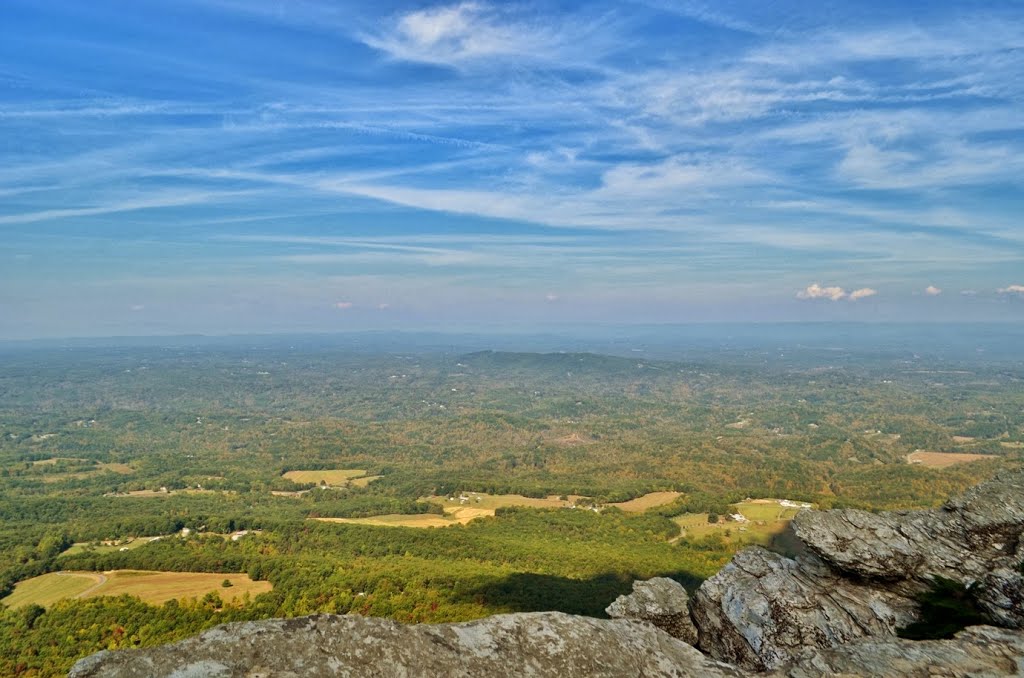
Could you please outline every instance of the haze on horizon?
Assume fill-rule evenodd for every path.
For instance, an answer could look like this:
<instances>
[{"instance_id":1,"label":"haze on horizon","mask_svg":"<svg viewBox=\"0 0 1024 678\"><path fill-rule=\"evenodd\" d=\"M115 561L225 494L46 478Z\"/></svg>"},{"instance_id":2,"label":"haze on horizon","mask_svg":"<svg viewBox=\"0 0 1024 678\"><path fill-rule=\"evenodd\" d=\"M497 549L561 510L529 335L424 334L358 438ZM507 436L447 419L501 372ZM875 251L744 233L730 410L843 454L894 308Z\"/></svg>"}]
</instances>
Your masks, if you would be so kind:
<instances>
[{"instance_id":1,"label":"haze on horizon","mask_svg":"<svg viewBox=\"0 0 1024 678\"><path fill-rule=\"evenodd\" d=\"M10 0L0 16L0 338L330 331L481 326L541 327L561 323L646 323L820 321L1023 321L1024 308L1024 6L1014 3L829 3L638 0L634 2L378 2L199 0L153 3Z\"/></svg>"}]
</instances>

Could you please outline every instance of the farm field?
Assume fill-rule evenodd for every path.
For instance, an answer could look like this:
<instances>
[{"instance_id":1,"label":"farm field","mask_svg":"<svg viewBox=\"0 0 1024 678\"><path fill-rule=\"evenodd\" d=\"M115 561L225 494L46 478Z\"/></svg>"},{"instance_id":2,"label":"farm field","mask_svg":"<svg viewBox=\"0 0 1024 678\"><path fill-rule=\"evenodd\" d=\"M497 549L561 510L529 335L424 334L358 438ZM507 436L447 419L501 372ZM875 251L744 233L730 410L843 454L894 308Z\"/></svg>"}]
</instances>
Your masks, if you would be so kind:
<instances>
[{"instance_id":1,"label":"farm field","mask_svg":"<svg viewBox=\"0 0 1024 678\"><path fill-rule=\"evenodd\" d=\"M576 495L568 496L564 500L555 495L549 495L543 498L535 497L528 497L518 494L503 494L497 495L475 492L466 492L457 495L424 497L420 500L441 505L447 513L450 509L465 507L489 511L489 515L493 515L496 509L508 507L553 508L567 508L583 497Z\"/></svg>"},{"instance_id":2,"label":"farm field","mask_svg":"<svg viewBox=\"0 0 1024 678\"><path fill-rule=\"evenodd\" d=\"M653 492L628 501L608 504L610 506L616 507L627 512L638 513L643 512L649 509L669 504L682 495L682 493L673 491L665 492Z\"/></svg>"},{"instance_id":3,"label":"farm field","mask_svg":"<svg viewBox=\"0 0 1024 678\"><path fill-rule=\"evenodd\" d=\"M906 459L909 464L918 464L930 468L943 469L954 465L989 459L993 459L994 455L979 454L971 453L956 453L921 451L920 450L907 455Z\"/></svg>"},{"instance_id":4,"label":"farm field","mask_svg":"<svg viewBox=\"0 0 1024 678\"><path fill-rule=\"evenodd\" d=\"M366 470L344 469L330 469L326 470L295 470L284 473L282 477L297 483L304 483L325 484L333 486L339 486L347 484L352 480L366 476Z\"/></svg>"},{"instance_id":5,"label":"farm field","mask_svg":"<svg viewBox=\"0 0 1024 678\"><path fill-rule=\"evenodd\" d=\"M710 536L720 537L725 542L736 547L757 544L765 546L774 545L784 551L794 551L796 539L787 534L790 521L802 508L783 505L779 500L765 499L742 501L735 505L736 512L746 518L747 522L728 520L719 515L718 522L709 523L707 513L690 513L677 516L672 519L682 530L680 538L698 539Z\"/></svg>"},{"instance_id":6,"label":"farm field","mask_svg":"<svg viewBox=\"0 0 1024 678\"><path fill-rule=\"evenodd\" d=\"M369 525L387 527L401 527L422 528L445 527L458 524L464 524L477 516L466 515L463 520L452 519L435 514L386 514L377 516L361 518L343 518L321 517L312 519L322 522L361 525Z\"/></svg>"},{"instance_id":7,"label":"farm field","mask_svg":"<svg viewBox=\"0 0 1024 678\"><path fill-rule=\"evenodd\" d=\"M252 596L272 590L271 582L251 580L247 574L204 573L118 570L100 573L92 572L56 572L25 580L17 585L14 592L1 602L10 607L18 607L34 603L46 607L62 599L107 596L132 595L151 605L159 605L169 600L199 598L212 591L216 591L223 601L228 601L240 598L247 592ZM231 587L222 586L225 579L231 582Z\"/></svg>"},{"instance_id":8,"label":"farm field","mask_svg":"<svg viewBox=\"0 0 1024 678\"><path fill-rule=\"evenodd\" d=\"M104 581L101 574L88 572L56 572L29 579L19 583L15 588L14 592L0 601L5 605L12 608L17 608L31 604L35 604L47 607L62 599L78 597Z\"/></svg>"},{"instance_id":9,"label":"farm field","mask_svg":"<svg viewBox=\"0 0 1024 678\"><path fill-rule=\"evenodd\" d=\"M579 495L570 495L563 499L556 495L550 495L544 498L536 498L515 494L493 495L485 493L468 492L457 496L424 496L420 500L440 505L444 511L444 517L433 514L391 514L361 518L315 518L319 521L368 525L412 527L441 527L456 524L465 524L477 518L495 515L497 509L508 507L543 508L557 508L570 509L578 500L586 498ZM619 508L628 513L641 513L649 509L669 504L682 494L678 492L653 492L626 502L606 504Z\"/></svg>"}]
</instances>

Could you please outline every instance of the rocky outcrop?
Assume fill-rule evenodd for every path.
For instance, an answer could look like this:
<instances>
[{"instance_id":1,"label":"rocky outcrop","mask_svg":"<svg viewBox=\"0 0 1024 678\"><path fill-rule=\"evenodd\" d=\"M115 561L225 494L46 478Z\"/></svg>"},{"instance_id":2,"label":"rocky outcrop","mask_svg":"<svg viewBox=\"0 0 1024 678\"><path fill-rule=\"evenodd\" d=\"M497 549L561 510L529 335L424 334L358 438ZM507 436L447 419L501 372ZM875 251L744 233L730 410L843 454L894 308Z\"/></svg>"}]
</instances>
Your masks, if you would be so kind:
<instances>
[{"instance_id":1,"label":"rocky outcrop","mask_svg":"<svg viewBox=\"0 0 1024 678\"><path fill-rule=\"evenodd\" d=\"M953 580L969 587L982 583L994 570L1013 566L1020 563L1019 545L1024 525L1024 477L1016 474L977 486L938 509L921 511L875 513L853 510L802 512L792 524L798 537L830 566L842 574L880 582L912 592L937 577Z\"/></svg>"},{"instance_id":2,"label":"rocky outcrop","mask_svg":"<svg viewBox=\"0 0 1024 678\"><path fill-rule=\"evenodd\" d=\"M692 621L689 610L689 597L685 589L676 581L662 576L645 581L637 581L633 583L631 594L621 596L606 608L606 612L612 619L624 619L650 623L674 637L692 645L697 643L698 635L697 630Z\"/></svg>"},{"instance_id":3,"label":"rocky outcrop","mask_svg":"<svg viewBox=\"0 0 1024 678\"><path fill-rule=\"evenodd\" d=\"M1024 544L1024 474L997 478L931 511L878 513L846 510L801 513L794 522L795 533L806 543L809 552L792 560L760 548L747 549L701 586L691 602L680 585L664 577L637 584L607 608L611 621L553 613L501 615L463 624L405 626L385 619L327 616L228 624L176 644L150 649L100 653L79 662L70 673L73 678L323 676L678 676L766 676L796 678L827 676L1024 676ZM913 641L896 638L896 630L920 618L917 596L939 577L962 584L993 623L1006 627L974 626L947 640Z\"/></svg>"},{"instance_id":4,"label":"rocky outcrop","mask_svg":"<svg viewBox=\"0 0 1024 678\"><path fill-rule=\"evenodd\" d=\"M803 651L796 659L796 663L772 675L789 678L821 678L825 676L870 676L874 678L933 678L1015 676L1024 676L1024 633L985 626L975 626L961 632L949 640L913 641L896 638L871 638L828 650L813 648Z\"/></svg>"},{"instance_id":5,"label":"rocky outcrop","mask_svg":"<svg viewBox=\"0 0 1024 678\"><path fill-rule=\"evenodd\" d=\"M740 670L715 661L652 626L623 620L602 620L551 612L501 615L463 624L403 625L381 618L323 615L292 619L226 624L179 643L150 649L99 653L77 663L69 678L304 678L308 676L348 678L403 678L413 676L477 677L496 676L545 676L568 678L638 676L686 678L726 678L746 675Z\"/></svg>"},{"instance_id":6,"label":"rocky outcrop","mask_svg":"<svg viewBox=\"0 0 1024 678\"><path fill-rule=\"evenodd\" d=\"M917 596L939 577L967 586L992 622L1011 628L1024 626L1021 534L1024 530L1024 476L1016 473L982 484L936 510L876 513L854 510L802 511L793 522L794 531L811 553L791 560L758 548L746 549L698 590L691 609L699 632L699 647L713 656L754 669L773 669L788 663L805 648L833 648L863 637L888 637L918 618Z\"/></svg>"},{"instance_id":7,"label":"rocky outcrop","mask_svg":"<svg viewBox=\"0 0 1024 678\"><path fill-rule=\"evenodd\" d=\"M740 553L716 575L705 582L696 594L692 612L699 634L699 647L713 656L753 669L772 669L784 664L805 647L832 647L868 636L893 635L896 629L915 621L917 606L914 601L897 594L842 579L814 556L793 560L754 546Z\"/></svg>"},{"instance_id":8,"label":"rocky outcrop","mask_svg":"<svg viewBox=\"0 0 1024 678\"><path fill-rule=\"evenodd\" d=\"M404 626L385 619L326 615L280 620L226 624L182 642L150 649L99 653L77 663L68 678L261 678L350 677L401 678L425 676L514 676L564 678L633 676L687 678L820 678L826 676L871 676L879 678L995 677L1024 675L1024 632L973 626L951 640L915 642L896 638L869 638L833 649L806 648L790 664L767 676L716 662L653 626L621 620L599 620L554 613L499 615L475 622L429 626Z\"/></svg>"}]
</instances>

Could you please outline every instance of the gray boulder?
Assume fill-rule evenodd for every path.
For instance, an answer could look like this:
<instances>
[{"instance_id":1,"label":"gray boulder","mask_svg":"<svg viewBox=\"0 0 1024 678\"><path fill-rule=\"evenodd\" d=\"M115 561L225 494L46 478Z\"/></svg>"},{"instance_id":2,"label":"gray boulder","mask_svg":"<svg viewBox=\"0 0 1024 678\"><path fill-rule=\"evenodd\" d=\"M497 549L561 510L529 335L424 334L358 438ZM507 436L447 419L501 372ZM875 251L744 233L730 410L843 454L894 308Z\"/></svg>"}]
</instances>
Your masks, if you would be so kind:
<instances>
[{"instance_id":1,"label":"gray boulder","mask_svg":"<svg viewBox=\"0 0 1024 678\"><path fill-rule=\"evenodd\" d=\"M651 623L673 637L692 645L697 643L697 630L690 617L688 593L677 581L663 577L659 577L644 581L634 581L631 594L620 596L606 608L606 612L612 619L624 619Z\"/></svg>"},{"instance_id":2,"label":"gray boulder","mask_svg":"<svg viewBox=\"0 0 1024 678\"><path fill-rule=\"evenodd\" d=\"M415 676L476 677L493 676L610 677L631 676L687 678L722 678L748 675L735 668L712 660L690 646L649 625L620 620L602 620L559 613L526 613L495 616L461 624L405 625L381 618L325 615L227 624L174 644L138 650L99 653L76 663L68 678L297 678L301 677L400 678Z\"/></svg>"},{"instance_id":3,"label":"gray boulder","mask_svg":"<svg viewBox=\"0 0 1024 678\"><path fill-rule=\"evenodd\" d=\"M975 626L964 630L949 640L913 641L896 638L873 638L826 650L811 648L801 653L794 664L773 675L788 678L820 678L826 676L871 676L875 678L939 678L1017 676L1024 675L1024 633L986 626Z\"/></svg>"},{"instance_id":4,"label":"gray boulder","mask_svg":"<svg viewBox=\"0 0 1024 678\"><path fill-rule=\"evenodd\" d=\"M704 582L696 594L692 608L693 619L699 630L699 647L712 656L755 670L774 669L787 663L805 647L832 647L869 636L893 635L896 629L916 620L917 604L900 594L842 579L815 556L806 556L793 560L759 547L752 547L741 552L717 574Z\"/></svg>"},{"instance_id":5,"label":"gray boulder","mask_svg":"<svg viewBox=\"0 0 1024 678\"><path fill-rule=\"evenodd\" d=\"M1008 474L971 489L938 509L924 511L873 513L851 510L801 512L793 522L795 532L811 551L840 573L911 595L924 589L936 576L951 580L973 589L987 612L997 623L1017 627L1024 626L1024 611L1021 607L1020 565L1024 556L1020 544L1024 526L1024 475Z\"/></svg>"}]
</instances>

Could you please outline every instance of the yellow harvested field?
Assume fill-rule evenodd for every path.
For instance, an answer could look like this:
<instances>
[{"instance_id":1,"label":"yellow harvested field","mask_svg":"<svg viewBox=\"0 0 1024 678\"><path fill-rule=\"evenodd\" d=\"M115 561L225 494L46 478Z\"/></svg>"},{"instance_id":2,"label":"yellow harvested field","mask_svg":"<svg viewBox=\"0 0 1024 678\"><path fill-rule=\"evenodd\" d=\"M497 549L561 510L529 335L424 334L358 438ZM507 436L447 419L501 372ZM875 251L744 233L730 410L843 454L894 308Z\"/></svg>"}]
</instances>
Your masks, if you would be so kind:
<instances>
[{"instance_id":1,"label":"yellow harvested field","mask_svg":"<svg viewBox=\"0 0 1024 678\"><path fill-rule=\"evenodd\" d=\"M241 597L246 591L253 595L270 591L273 586L267 581L254 581L246 574L160 572L121 570L105 573L108 578L104 584L88 593L85 597L104 596L115 596L125 594L136 596L149 604L160 604L173 599L200 597L211 591L216 591L225 602ZM225 588L221 585L226 578L233 586Z\"/></svg>"},{"instance_id":2,"label":"yellow harvested field","mask_svg":"<svg viewBox=\"0 0 1024 678\"><path fill-rule=\"evenodd\" d=\"M639 513L655 507L662 506L670 503L680 496L681 492L668 491L663 492L653 492L625 502L612 503L608 506L613 506L627 512Z\"/></svg>"},{"instance_id":3,"label":"yellow harvested field","mask_svg":"<svg viewBox=\"0 0 1024 678\"><path fill-rule=\"evenodd\" d=\"M565 500L560 499L556 494L541 498L528 497L517 494L489 495L485 493L467 492L455 495L422 497L421 500L439 504L445 508L446 512L451 508L466 507L470 508L489 509L492 516L495 509L514 506L536 508L567 508L582 497L575 495L570 496Z\"/></svg>"},{"instance_id":4,"label":"yellow harvested field","mask_svg":"<svg viewBox=\"0 0 1024 678\"><path fill-rule=\"evenodd\" d=\"M456 522L465 524L477 518L495 516L495 510L490 508L485 508L462 506L457 507L445 507L445 515Z\"/></svg>"},{"instance_id":5,"label":"yellow harvested field","mask_svg":"<svg viewBox=\"0 0 1024 678\"><path fill-rule=\"evenodd\" d=\"M925 467L943 469L958 464L988 459L997 458L992 455L965 453L951 453L922 451L918 450L906 456L907 462L911 464L919 464Z\"/></svg>"},{"instance_id":6,"label":"yellow harvested field","mask_svg":"<svg viewBox=\"0 0 1024 678\"><path fill-rule=\"evenodd\" d=\"M1000 442L1000 445L1005 448L1012 449L1024 449L1024 443L1020 442L1009 442L1003 441L1005 442Z\"/></svg>"},{"instance_id":7,"label":"yellow harvested field","mask_svg":"<svg viewBox=\"0 0 1024 678\"><path fill-rule=\"evenodd\" d=\"M136 596L147 603L157 605L173 599L199 598L212 591L216 591L223 601L235 600L247 592L252 596L269 591L273 588L269 582L252 580L245 574L164 572L154 571L115 570L101 573L89 572L60 572L43 575L19 583L12 594L2 602L13 607L33 603L47 606L61 599L127 595ZM232 583L232 587L223 587L225 578Z\"/></svg>"},{"instance_id":8,"label":"yellow harvested field","mask_svg":"<svg viewBox=\"0 0 1024 678\"><path fill-rule=\"evenodd\" d=\"M444 515L430 514L391 514L361 518L314 518L319 521L327 522L395 527L394 526L419 528L444 527L459 524L465 524L477 518L494 516L496 509L514 506L538 508L567 508L583 497L576 495L569 496L565 501L553 495L543 498L533 498L515 494L497 495L471 492L449 497L435 496L424 497L420 500L440 505L444 511Z\"/></svg>"},{"instance_id":9,"label":"yellow harvested field","mask_svg":"<svg viewBox=\"0 0 1024 678\"><path fill-rule=\"evenodd\" d=\"M77 597L104 581L98 573L82 572L58 572L47 574L22 581L16 585L14 591L0 602L9 607L16 608L35 603L46 608L61 599Z\"/></svg>"},{"instance_id":10,"label":"yellow harvested field","mask_svg":"<svg viewBox=\"0 0 1024 678\"><path fill-rule=\"evenodd\" d=\"M446 517L434 514L389 514L364 518L313 518L323 522L393 527L409 527L418 528L445 527L459 523Z\"/></svg>"},{"instance_id":11,"label":"yellow harvested field","mask_svg":"<svg viewBox=\"0 0 1024 678\"><path fill-rule=\"evenodd\" d=\"M952 438L953 442L958 443L968 443L972 442L976 439L971 436L954 435Z\"/></svg>"},{"instance_id":12,"label":"yellow harvested field","mask_svg":"<svg viewBox=\"0 0 1024 678\"><path fill-rule=\"evenodd\" d=\"M290 471L283 474L283 477L297 483L312 483L319 484L322 482L328 485L345 485L352 479L366 476L366 470L344 469L329 469L327 470L302 470Z\"/></svg>"}]
</instances>

